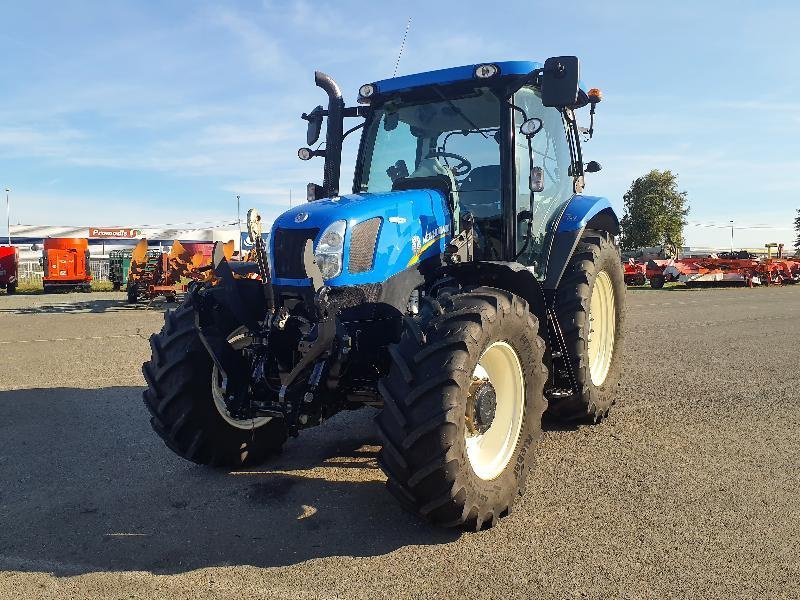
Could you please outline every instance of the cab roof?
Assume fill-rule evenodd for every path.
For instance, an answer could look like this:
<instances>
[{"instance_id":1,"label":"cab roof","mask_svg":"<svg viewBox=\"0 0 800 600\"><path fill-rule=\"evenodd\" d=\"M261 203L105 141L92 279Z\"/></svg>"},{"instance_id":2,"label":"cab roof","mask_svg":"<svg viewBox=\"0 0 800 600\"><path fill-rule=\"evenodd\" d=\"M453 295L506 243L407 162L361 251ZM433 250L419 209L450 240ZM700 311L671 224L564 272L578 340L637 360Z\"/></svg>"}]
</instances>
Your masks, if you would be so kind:
<instances>
[{"instance_id":1,"label":"cab roof","mask_svg":"<svg viewBox=\"0 0 800 600\"><path fill-rule=\"evenodd\" d=\"M543 67L543 63L528 61L506 61L502 62L479 63L419 73L382 80L374 83L377 88L378 93L383 94L407 90L430 85L444 85L462 81L473 80L476 68L482 64L492 64L498 67L500 73L494 77L526 75L532 71Z\"/></svg>"},{"instance_id":2,"label":"cab roof","mask_svg":"<svg viewBox=\"0 0 800 600\"><path fill-rule=\"evenodd\" d=\"M543 68L543 63L531 61L503 61L499 62L484 62L413 74L373 82L377 95L383 95L415 89L433 85L446 85L471 80L480 81L475 76L476 68L481 65L491 64L498 67L499 73L491 79L507 77L524 76L535 70ZM587 91L582 81L579 81L579 102L572 108L579 108L588 102ZM491 80L482 80L489 84Z\"/></svg>"}]
</instances>

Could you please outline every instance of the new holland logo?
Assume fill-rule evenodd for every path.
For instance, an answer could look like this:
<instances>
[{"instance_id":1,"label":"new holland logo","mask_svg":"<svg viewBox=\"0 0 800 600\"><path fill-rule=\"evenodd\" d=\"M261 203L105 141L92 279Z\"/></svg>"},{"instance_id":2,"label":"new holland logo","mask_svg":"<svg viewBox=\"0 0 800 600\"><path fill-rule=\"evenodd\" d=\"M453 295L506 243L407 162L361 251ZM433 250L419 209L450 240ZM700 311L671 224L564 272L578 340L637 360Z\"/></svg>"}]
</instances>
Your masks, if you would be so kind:
<instances>
[{"instance_id":1,"label":"new holland logo","mask_svg":"<svg viewBox=\"0 0 800 600\"><path fill-rule=\"evenodd\" d=\"M303 212L299 212L295 217L294 221L297 223L301 223L307 220L309 215L308 214L308 213Z\"/></svg>"}]
</instances>

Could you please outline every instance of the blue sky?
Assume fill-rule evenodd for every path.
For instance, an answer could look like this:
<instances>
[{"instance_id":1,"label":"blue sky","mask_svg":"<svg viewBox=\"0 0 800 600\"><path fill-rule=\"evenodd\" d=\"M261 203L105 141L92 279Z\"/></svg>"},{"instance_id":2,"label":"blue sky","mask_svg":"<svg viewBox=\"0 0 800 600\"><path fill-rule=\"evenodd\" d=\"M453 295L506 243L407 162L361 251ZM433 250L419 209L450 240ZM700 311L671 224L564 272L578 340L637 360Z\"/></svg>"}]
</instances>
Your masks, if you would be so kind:
<instances>
[{"instance_id":1,"label":"blue sky","mask_svg":"<svg viewBox=\"0 0 800 600\"><path fill-rule=\"evenodd\" d=\"M567 53L581 56L584 82L604 90L604 101L598 108L595 139L585 146L584 157L602 162L603 172L589 176L587 192L608 197L622 211L622 197L631 180L653 168L677 171L691 204L689 243L728 245L731 230L722 228L733 218L737 245L761 246L768 241L791 241L791 221L800 203L795 177L800 171L800 98L796 67L800 62L800 3L789 1L723 2L699 0L656 3L622 0L555 2L276 2L4 2L0 12L0 186L11 188L13 224L135 225L235 220L235 194L241 194L243 207L256 206L269 218L288 208L289 192L300 202L308 181L321 181L322 161L303 163L295 157L306 131L299 115L325 100L313 83L313 70L324 70L338 80L350 104L360 84L391 76L407 18L413 20L398 74L491 60L535 59ZM350 187L354 140L350 140L343 169L343 187ZM747 229L754 224L775 229Z\"/></svg>"}]
</instances>

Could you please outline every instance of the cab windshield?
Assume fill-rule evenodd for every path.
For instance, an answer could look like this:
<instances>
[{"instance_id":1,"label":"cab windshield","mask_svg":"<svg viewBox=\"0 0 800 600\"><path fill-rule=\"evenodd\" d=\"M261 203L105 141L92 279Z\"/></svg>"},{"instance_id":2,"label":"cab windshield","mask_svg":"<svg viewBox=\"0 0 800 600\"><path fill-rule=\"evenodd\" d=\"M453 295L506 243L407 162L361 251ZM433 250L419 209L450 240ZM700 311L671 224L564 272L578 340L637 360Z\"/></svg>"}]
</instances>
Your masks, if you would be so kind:
<instances>
[{"instance_id":1,"label":"cab windshield","mask_svg":"<svg viewBox=\"0 0 800 600\"><path fill-rule=\"evenodd\" d=\"M462 215L466 210L473 214L479 246L475 253L485 259L500 258L501 201L500 130L502 103L493 91L487 88L480 88L462 97L406 102L392 99L375 110L365 132L361 173L356 189L363 193L391 192L395 183L402 179L443 176L449 179Z\"/></svg>"}]
</instances>

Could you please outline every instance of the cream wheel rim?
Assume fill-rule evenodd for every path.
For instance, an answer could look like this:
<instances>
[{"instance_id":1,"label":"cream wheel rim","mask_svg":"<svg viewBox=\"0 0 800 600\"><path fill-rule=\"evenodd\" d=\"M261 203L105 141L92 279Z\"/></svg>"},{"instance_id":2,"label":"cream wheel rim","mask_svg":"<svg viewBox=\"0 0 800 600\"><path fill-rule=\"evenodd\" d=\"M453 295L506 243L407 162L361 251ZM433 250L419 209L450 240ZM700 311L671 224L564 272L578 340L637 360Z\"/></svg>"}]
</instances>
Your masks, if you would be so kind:
<instances>
[{"instance_id":1,"label":"cream wheel rim","mask_svg":"<svg viewBox=\"0 0 800 600\"><path fill-rule=\"evenodd\" d=\"M494 416L488 429L483 434L473 434L465 427L465 434L467 456L474 473L482 480L494 480L505 470L513 455L520 435L523 420L525 400L525 387L520 360L516 352L507 342L500 341L492 343L482 354L474 371L473 378L485 379L493 386L496 396L496 404Z\"/></svg>"},{"instance_id":2,"label":"cream wheel rim","mask_svg":"<svg viewBox=\"0 0 800 600\"><path fill-rule=\"evenodd\" d=\"M605 381L609 372L613 356L615 336L616 320L614 291L611 279L606 271L600 271L595 280L590 301L589 320L589 327L587 339L589 368L591 381L596 386L602 385Z\"/></svg>"},{"instance_id":3,"label":"cream wheel rim","mask_svg":"<svg viewBox=\"0 0 800 600\"><path fill-rule=\"evenodd\" d=\"M232 417L226 406L224 398L224 393L222 389L222 376L216 364L214 363L211 376L211 389L214 402L216 408L221 417L230 425L238 429L247 430L257 429L270 421L272 417L260 417L248 419L236 419ZM241 350L248 345L248 340L245 329L241 328L234 331L228 338L228 342L234 350Z\"/></svg>"}]
</instances>

